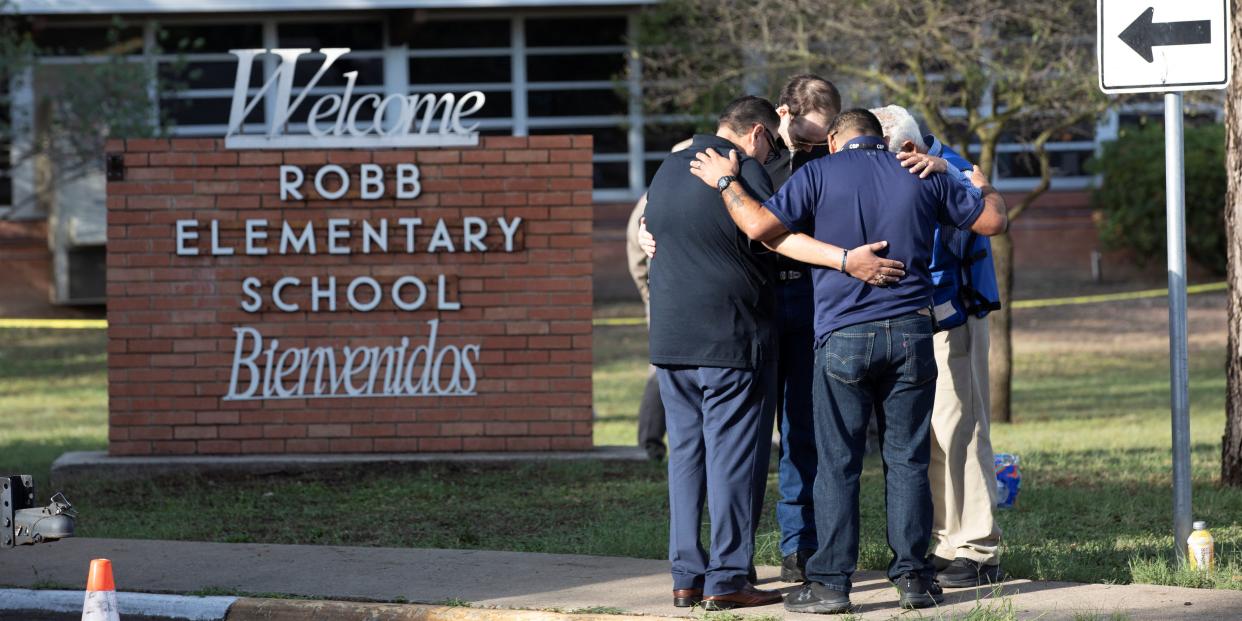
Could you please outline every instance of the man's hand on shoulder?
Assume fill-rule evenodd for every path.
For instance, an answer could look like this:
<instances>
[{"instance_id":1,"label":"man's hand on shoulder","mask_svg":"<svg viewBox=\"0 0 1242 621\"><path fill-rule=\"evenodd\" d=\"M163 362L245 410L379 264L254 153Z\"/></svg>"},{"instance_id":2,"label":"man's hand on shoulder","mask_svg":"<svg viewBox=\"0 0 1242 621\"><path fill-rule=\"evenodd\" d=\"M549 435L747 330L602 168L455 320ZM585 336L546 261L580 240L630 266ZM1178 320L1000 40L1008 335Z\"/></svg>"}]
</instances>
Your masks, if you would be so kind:
<instances>
[{"instance_id":1,"label":"man's hand on shoulder","mask_svg":"<svg viewBox=\"0 0 1242 621\"><path fill-rule=\"evenodd\" d=\"M727 158L718 153L713 149L709 148L704 151L696 154L695 159L690 162L690 172L710 187L716 188L719 178L727 176L738 176L740 169L740 165L736 150L730 150Z\"/></svg>"},{"instance_id":2,"label":"man's hand on shoulder","mask_svg":"<svg viewBox=\"0 0 1242 621\"><path fill-rule=\"evenodd\" d=\"M946 159L917 152L904 151L896 154L901 165L906 168L913 174L917 174L924 179L937 172L948 172L950 168Z\"/></svg>"}]
</instances>

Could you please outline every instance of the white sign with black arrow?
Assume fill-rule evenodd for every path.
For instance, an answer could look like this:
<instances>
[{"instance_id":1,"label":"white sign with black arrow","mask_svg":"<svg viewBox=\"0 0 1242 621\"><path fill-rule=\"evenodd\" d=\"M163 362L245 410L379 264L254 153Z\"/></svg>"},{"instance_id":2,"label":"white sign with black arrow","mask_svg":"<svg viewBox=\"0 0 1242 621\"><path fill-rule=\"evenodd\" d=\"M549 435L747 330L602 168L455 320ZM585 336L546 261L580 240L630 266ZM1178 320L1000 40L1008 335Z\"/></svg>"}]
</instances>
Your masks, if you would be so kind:
<instances>
[{"instance_id":1,"label":"white sign with black arrow","mask_svg":"<svg viewBox=\"0 0 1242 621\"><path fill-rule=\"evenodd\" d=\"M1183 91L1225 88L1229 78L1229 0L1097 0L1097 47L1100 87L1106 93Z\"/></svg>"},{"instance_id":2,"label":"white sign with black arrow","mask_svg":"<svg viewBox=\"0 0 1242 621\"><path fill-rule=\"evenodd\" d=\"M1229 0L1097 0L1097 48L1101 89L1107 93L1164 92L1166 230L1169 292L1169 318L1174 549L1177 557L1185 562L1192 521L1188 356L1187 283L1186 279L1183 102L1182 90L1225 89L1230 79L1229 39L1230 23Z\"/></svg>"}]
</instances>

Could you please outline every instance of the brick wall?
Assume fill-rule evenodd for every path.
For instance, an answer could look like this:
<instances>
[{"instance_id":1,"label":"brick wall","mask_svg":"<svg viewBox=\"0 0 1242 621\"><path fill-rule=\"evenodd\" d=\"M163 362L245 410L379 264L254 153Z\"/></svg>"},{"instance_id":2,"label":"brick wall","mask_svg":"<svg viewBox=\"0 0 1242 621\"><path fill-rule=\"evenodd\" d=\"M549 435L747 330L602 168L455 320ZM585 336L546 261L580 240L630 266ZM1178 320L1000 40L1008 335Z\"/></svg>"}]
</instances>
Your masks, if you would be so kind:
<instances>
[{"instance_id":1,"label":"brick wall","mask_svg":"<svg viewBox=\"0 0 1242 621\"><path fill-rule=\"evenodd\" d=\"M109 452L116 455L175 454L573 450L591 447L591 337L592 272L591 138L543 135L539 137L484 137L475 148L423 150L228 151L218 139L129 140L109 142L108 153L124 153L124 179L108 183ZM235 367L240 369L238 395L247 387L247 368L233 359L249 357L253 347L234 329L251 328L262 335L264 348L279 340L272 358L283 387L293 386L310 354L281 352L329 347L344 375L348 351L397 347L405 336L411 351L427 342L433 320L439 320L436 347L478 345L473 396L307 397L306 380L292 397L229 399ZM390 230L389 251L363 254L361 221L397 223L399 218L420 218L413 254L406 251L406 229ZM346 196L329 202L311 184L318 167L337 163L349 171L354 182ZM416 311L399 310L391 297L390 285L406 275L426 281L427 303ZM367 313L349 309L345 287L366 275L382 285L383 302ZM279 254L283 221L299 233L308 222L314 225L317 254ZM394 169L405 162L419 166L422 193L413 201L393 198ZM336 277L337 312L307 312L312 298L307 279ZM361 200L358 178L360 166L371 162L384 168L388 190L380 200ZM280 164L298 165L305 171L304 200L280 200ZM471 216L491 223L483 240L487 252L463 252L462 225ZM349 254L328 254L328 219L350 219ZM264 257L245 253L246 220L266 220L268 237L253 244L270 252ZM184 244L198 249L199 256L177 255L177 221L195 219L198 238ZM272 286L283 277L297 277L302 285L287 287L283 300L300 305L297 312L280 311L272 298ZM428 252L438 220L442 219L458 252ZM262 301L257 312L245 312L242 282L257 277ZM497 218L522 219L507 253ZM235 249L232 256L212 256L210 222L217 221L220 246ZM460 302L460 310L437 310L438 276L443 275L447 302ZM271 368L260 355L253 361L264 377L255 396L270 390ZM368 353L354 359L357 385L366 384ZM439 375L447 384L453 371L447 357ZM419 291L407 285L402 299L410 305ZM365 303L372 291L363 285L356 296ZM393 368L389 366L374 365L381 377ZM330 195L336 187L331 176L324 189Z\"/></svg>"}]
</instances>

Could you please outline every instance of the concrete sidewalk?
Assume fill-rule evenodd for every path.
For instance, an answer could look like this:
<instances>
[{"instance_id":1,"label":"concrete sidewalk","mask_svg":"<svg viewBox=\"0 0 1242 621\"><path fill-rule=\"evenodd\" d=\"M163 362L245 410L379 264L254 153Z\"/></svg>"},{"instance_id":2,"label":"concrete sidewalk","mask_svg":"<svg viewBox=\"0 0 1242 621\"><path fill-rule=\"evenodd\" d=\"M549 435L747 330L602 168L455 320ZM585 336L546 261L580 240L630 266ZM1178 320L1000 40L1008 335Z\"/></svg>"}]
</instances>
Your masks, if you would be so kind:
<instances>
[{"instance_id":1,"label":"concrete sidewalk","mask_svg":"<svg viewBox=\"0 0 1242 621\"><path fill-rule=\"evenodd\" d=\"M325 599L441 603L451 600L468 602L479 607L564 611L604 607L633 614L686 617L691 611L672 607L667 565L665 561L607 557L480 551L248 544L227 544L145 540L71 539L55 543L0 551L0 587L83 589L90 558L111 558L118 590L139 592L283 594ZM947 619L980 606L1012 606L1020 618L1073 619L1076 613L1125 613L1130 620L1242 619L1242 592L1200 590L1142 585L1093 585L1026 581L1006 582L998 599L990 590L951 590L941 611ZM862 619L889 619L903 613L896 606L896 593L880 573L864 572L855 577L854 601ZM818 615L789 615L778 605L739 611L748 614L769 614L788 619L825 619ZM789 590L794 586L776 582L777 567L760 567L759 576L766 587Z\"/></svg>"}]
</instances>

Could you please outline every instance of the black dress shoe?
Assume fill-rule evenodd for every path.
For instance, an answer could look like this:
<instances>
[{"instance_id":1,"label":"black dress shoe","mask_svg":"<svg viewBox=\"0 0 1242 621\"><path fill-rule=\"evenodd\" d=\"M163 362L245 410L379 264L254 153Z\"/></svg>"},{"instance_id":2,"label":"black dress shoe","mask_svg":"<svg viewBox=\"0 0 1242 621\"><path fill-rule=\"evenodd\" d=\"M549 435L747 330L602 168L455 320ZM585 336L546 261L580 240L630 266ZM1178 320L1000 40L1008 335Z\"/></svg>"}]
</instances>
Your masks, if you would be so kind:
<instances>
[{"instance_id":1,"label":"black dress shoe","mask_svg":"<svg viewBox=\"0 0 1242 621\"><path fill-rule=\"evenodd\" d=\"M675 607L686 608L695 606L701 603L703 598L702 589L678 589L673 591L673 604Z\"/></svg>"},{"instance_id":2,"label":"black dress shoe","mask_svg":"<svg viewBox=\"0 0 1242 621\"><path fill-rule=\"evenodd\" d=\"M649 442L644 447L644 448L649 460L657 462L663 461L667 454L667 450L664 444L657 442Z\"/></svg>"},{"instance_id":3,"label":"black dress shoe","mask_svg":"<svg viewBox=\"0 0 1242 621\"><path fill-rule=\"evenodd\" d=\"M806 582L805 573L806 564L809 558L813 555L815 551L803 549L786 556L782 560L780 578L782 582L797 583Z\"/></svg>"},{"instance_id":4,"label":"black dress shoe","mask_svg":"<svg viewBox=\"0 0 1242 621\"><path fill-rule=\"evenodd\" d=\"M801 588L791 593L784 603L786 611L804 613L837 614L850 611L852 607L848 593L831 589L822 584L815 582L806 582Z\"/></svg>"},{"instance_id":5,"label":"black dress shoe","mask_svg":"<svg viewBox=\"0 0 1242 621\"><path fill-rule=\"evenodd\" d=\"M901 608L906 609L929 608L943 601L943 592L939 584L934 580L924 578L910 571L893 582L899 593L899 604Z\"/></svg>"},{"instance_id":6,"label":"black dress shoe","mask_svg":"<svg viewBox=\"0 0 1242 621\"><path fill-rule=\"evenodd\" d=\"M1001 583L1002 573L999 565L985 565L970 559L962 558L957 558L937 574L937 580L941 586L951 588L973 587L988 584Z\"/></svg>"},{"instance_id":7,"label":"black dress shoe","mask_svg":"<svg viewBox=\"0 0 1242 621\"><path fill-rule=\"evenodd\" d=\"M742 607L763 606L782 602L782 594L776 590L769 590L759 589L749 583L741 589L732 593L706 596L703 600L703 606L705 610L710 611L724 610Z\"/></svg>"}]
</instances>

